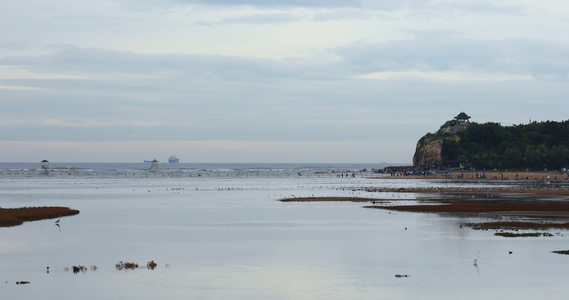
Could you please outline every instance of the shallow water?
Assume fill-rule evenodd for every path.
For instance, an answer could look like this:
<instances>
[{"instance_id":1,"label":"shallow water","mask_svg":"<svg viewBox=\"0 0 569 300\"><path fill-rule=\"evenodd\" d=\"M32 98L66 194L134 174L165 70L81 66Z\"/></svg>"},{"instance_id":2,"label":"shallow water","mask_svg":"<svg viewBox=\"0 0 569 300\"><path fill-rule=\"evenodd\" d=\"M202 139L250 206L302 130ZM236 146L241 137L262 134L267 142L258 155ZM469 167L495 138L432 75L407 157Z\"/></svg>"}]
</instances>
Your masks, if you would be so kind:
<instances>
[{"instance_id":1,"label":"shallow water","mask_svg":"<svg viewBox=\"0 0 569 300\"><path fill-rule=\"evenodd\" d=\"M42 206L68 206L81 211L80 215L62 218L58 228L52 220L29 222L17 227L0 228L0 293L3 299L489 299L565 299L569 291L568 256L555 254L550 251L569 249L568 238L564 231L551 231L560 234L550 237L512 239L494 236L492 231L475 231L458 225L473 220L430 214L397 213L373 209L364 209L362 203L281 203L277 199L293 196L351 196L416 199L416 194L372 193L351 190L363 186L422 186L434 183L420 180L374 180L363 177L341 178L330 176L289 177L283 176L253 177L192 177L114 178L22 176L14 178L0 177L1 207ZM142 266L152 260L159 264L156 269L116 270L114 265L120 261L136 262ZM77 274L64 270L75 265L97 266L97 270ZM477 267L472 261L481 249ZM25 285L17 285L16 281L30 281ZM410 276L397 279L397 274Z\"/></svg>"}]
</instances>

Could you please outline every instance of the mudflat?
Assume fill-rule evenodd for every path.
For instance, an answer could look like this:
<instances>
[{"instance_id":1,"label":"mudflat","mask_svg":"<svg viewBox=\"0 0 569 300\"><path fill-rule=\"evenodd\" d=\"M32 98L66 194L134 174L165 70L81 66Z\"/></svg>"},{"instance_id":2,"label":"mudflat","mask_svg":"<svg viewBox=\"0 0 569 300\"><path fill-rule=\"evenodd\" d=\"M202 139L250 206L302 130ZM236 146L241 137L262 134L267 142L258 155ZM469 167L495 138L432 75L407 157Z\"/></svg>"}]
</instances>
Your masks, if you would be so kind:
<instances>
[{"instance_id":1,"label":"mudflat","mask_svg":"<svg viewBox=\"0 0 569 300\"><path fill-rule=\"evenodd\" d=\"M350 197L310 197L281 199L282 202L348 201L353 202L367 202L374 204L363 207L367 208L406 212L453 214L460 214L473 216L495 217L500 220L504 216L517 216L520 220L515 223L517 228L523 228L527 229L534 228L536 217L543 226L549 228L569 228L569 222L549 222L548 218L555 217L569 217L569 190L562 188L557 185L549 185L545 184L537 185L516 184L509 186L494 186L490 185L470 186L426 187L397 187L393 188L383 187L365 187L360 189L370 192L408 193L433 194L431 198L422 198L420 201L429 203L413 205L393 205L393 202L406 201L406 199ZM549 203L529 203L525 201L516 202L511 199L506 203L497 203L493 201L471 201L469 196L462 197L460 194L472 195L477 194L514 194L535 195L549 197L556 200ZM492 224L497 227L502 224L506 227L512 226L512 222L493 222ZM531 216L535 221L529 221L524 218ZM447 197L452 194L456 197Z\"/></svg>"}]
</instances>

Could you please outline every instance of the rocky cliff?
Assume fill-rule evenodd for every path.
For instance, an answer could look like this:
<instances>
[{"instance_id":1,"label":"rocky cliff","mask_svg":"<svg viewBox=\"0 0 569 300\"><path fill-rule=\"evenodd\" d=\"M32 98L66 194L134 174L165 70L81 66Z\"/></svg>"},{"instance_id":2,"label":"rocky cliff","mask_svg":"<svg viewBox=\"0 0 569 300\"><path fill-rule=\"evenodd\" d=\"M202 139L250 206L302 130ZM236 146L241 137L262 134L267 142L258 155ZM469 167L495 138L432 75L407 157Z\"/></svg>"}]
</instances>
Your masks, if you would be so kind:
<instances>
[{"instance_id":1,"label":"rocky cliff","mask_svg":"<svg viewBox=\"0 0 569 300\"><path fill-rule=\"evenodd\" d=\"M438 137L430 133L429 133L418 141L413 159L413 164L415 168L419 168L427 166L440 166L443 162L442 155L442 151L443 145L445 140L450 140L459 141L459 137L456 135L449 136L444 138Z\"/></svg>"}]
</instances>

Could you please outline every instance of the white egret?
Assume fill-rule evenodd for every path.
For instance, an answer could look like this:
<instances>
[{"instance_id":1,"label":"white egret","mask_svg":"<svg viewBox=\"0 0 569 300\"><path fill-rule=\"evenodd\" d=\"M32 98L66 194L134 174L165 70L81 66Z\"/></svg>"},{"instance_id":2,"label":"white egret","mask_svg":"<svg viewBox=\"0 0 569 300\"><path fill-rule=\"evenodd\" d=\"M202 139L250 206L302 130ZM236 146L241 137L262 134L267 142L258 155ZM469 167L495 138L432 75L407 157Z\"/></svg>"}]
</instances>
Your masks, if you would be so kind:
<instances>
[{"instance_id":1,"label":"white egret","mask_svg":"<svg viewBox=\"0 0 569 300\"><path fill-rule=\"evenodd\" d=\"M477 255L475 259L473 260L474 264L477 264L477 261L479 257L479 253L481 252L480 249L477 253Z\"/></svg>"}]
</instances>

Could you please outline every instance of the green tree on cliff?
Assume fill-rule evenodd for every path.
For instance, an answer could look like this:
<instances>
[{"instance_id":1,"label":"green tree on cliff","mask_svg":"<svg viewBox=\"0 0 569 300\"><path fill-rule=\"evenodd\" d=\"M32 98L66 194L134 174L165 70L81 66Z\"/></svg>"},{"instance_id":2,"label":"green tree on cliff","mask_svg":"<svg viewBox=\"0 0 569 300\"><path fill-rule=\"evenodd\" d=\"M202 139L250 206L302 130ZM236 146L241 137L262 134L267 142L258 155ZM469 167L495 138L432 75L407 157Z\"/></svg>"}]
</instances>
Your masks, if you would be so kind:
<instances>
[{"instance_id":1,"label":"green tree on cliff","mask_svg":"<svg viewBox=\"0 0 569 300\"><path fill-rule=\"evenodd\" d=\"M453 166L466 166L472 164L473 167L480 169L491 169L495 168L506 169L558 169L569 166L569 121L558 122L549 121L545 122L535 122L523 125L503 126L497 123L487 123L483 124L473 123L457 134L461 140L457 141L445 140L442 149L443 162Z\"/></svg>"}]
</instances>

